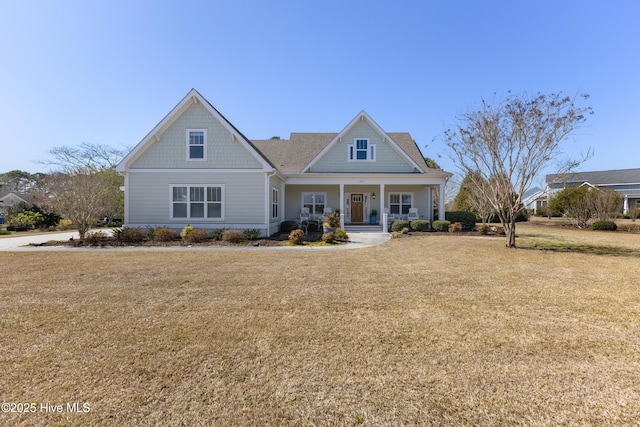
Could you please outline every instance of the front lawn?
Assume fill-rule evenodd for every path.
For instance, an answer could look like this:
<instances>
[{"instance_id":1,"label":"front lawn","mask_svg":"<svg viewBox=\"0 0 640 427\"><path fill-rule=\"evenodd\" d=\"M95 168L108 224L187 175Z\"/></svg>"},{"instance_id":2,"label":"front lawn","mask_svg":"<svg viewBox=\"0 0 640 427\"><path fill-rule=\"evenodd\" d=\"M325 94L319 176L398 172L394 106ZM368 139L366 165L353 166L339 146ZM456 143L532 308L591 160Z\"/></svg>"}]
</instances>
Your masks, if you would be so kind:
<instances>
[{"instance_id":1,"label":"front lawn","mask_svg":"<svg viewBox=\"0 0 640 427\"><path fill-rule=\"evenodd\" d=\"M2 425L542 425L635 425L640 413L640 261L639 235L573 231L518 225L520 250L505 249L505 239L437 233L406 239L395 239L377 247L348 251L128 251L0 253L3 275L0 284L1 323L0 334L0 396L3 402L37 403L38 412L25 414L1 413ZM571 245L584 239L594 245L634 249L622 255L540 250L540 243L559 239ZM76 402L90 410L83 413L41 411L41 403L64 404Z\"/></svg>"}]
</instances>

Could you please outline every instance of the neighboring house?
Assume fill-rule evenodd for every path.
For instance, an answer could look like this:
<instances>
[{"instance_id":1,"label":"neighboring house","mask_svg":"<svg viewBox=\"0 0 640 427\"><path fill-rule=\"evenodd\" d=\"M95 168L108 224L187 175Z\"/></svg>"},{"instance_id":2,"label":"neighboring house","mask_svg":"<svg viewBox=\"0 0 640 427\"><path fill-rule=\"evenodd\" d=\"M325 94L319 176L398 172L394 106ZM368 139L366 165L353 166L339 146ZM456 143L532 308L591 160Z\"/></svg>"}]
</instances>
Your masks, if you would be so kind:
<instances>
[{"instance_id":1,"label":"neighboring house","mask_svg":"<svg viewBox=\"0 0 640 427\"><path fill-rule=\"evenodd\" d=\"M535 211L542 207L547 206L547 200L546 191L538 187L534 187L523 194L522 201L523 206L528 210Z\"/></svg>"},{"instance_id":2,"label":"neighboring house","mask_svg":"<svg viewBox=\"0 0 640 427\"><path fill-rule=\"evenodd\" d=\"M563 189L585 185L601 188L608 188L617 192L624 199L623 208L623 213L627 214L631 211L640 209L640 169L623 169L621 170L595 171L587 172L578 172L563 174L552 174L546 176L547 190L547 196L550 200L555 194Z\"/></svg>"},{"instance_id":3,"label":"neighboring house","mask_svg":"<svg viewBox=\"0 0 640 427\"><path fill-rule=\"evenodd\" d=\"M406 217L410 208L417 208L420 218L433 221L436 189L443 197L446 181L452 174L439 170L428 168L420 151L409 133L386 133L363 110L338 133L292 133L289 140L276 139L252 141L247 138L195 90L191 90L165 118L128 154L115 169L125 177L125 225L129 227L164 226L180 229L188 224L205 229L231 228L238 229L260 229L263 236L277 233L283 220L299 220L302 208L308 208L312 216L322 214L327 207L341 212L341 225L362 226L369 224L370 211L377 210L379 220L384 211ZM444 203L439 203L436 217L444 220Z\"/></svg>"},{"instance_id":4,"label":"neighboring house","mask_svg":"<svg viewBox=\"0 0 640 427\"><path fill-rule=\"evenodd\" d=\"M0 213L3 213L7 211L7 209L21 202L27 203L24 197L13 192L0 192Z\"/></svg>"}]
</instances>

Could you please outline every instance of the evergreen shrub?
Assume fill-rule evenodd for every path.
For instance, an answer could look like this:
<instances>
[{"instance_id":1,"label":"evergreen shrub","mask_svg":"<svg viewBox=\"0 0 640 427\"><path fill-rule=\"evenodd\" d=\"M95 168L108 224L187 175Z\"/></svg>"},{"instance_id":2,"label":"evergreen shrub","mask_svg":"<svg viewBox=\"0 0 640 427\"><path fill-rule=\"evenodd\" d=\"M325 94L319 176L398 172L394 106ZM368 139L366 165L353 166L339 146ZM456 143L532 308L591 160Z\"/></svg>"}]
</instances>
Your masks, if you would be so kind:
<instances>
[{"instance_id":1,"label":"evergreen shrub","mask_svg":"<svg viewBox=\"0 0 640 427\"><path fill-rule=\"evenodd\" d=\"M457 222L461 223L462 229L466 231L471 231L475 228L476 220L476 216L473 212L463 211L450 211L445 213L445 219L453 223Z\"/></svg>"},{"instance_id":2,"label":"evergreen shrub","mask_svg":"<svg viewBox=\"0 0 640 427\"><path fill-rule=\"evenodd\" d=\"M419 231L428 231L429 229L429 221L425 220L414 220L410 222L410 226L412 230Z\"/></svg>"},{"instance_id":3,"label":"evergreen shrub","mask_svg":"<svg viewBox=\"0 0 640 427\"><path fill-rule=\"evenodd\" d=\"M435 231L444 232L448 231L448 228L451 223L450 221L446 220L436 220L432 222L432 229Z\"/></svg>"}]
</instances>

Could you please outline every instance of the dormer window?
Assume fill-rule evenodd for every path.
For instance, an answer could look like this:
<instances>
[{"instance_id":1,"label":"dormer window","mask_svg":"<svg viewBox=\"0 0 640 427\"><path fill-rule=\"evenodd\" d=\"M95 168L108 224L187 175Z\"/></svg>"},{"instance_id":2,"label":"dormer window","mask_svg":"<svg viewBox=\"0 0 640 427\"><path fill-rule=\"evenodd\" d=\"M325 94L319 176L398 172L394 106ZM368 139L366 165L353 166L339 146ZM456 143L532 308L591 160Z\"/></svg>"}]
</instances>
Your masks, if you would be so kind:
<instances>
[{"instance_id":1,"label":"dormer window","mask_svg":"<svg viewBox=\"0 0 640 427\"><path fill-rule=\"evenodd\" d=\"M375 161L375 144L370 144L369 138L355 138L354 143L348 146L349 154L349 161Z\"/></svg>"},{"instance_id":2,"label":"dormer window","mask_svg":"<svg viewBox=\"0 0 640 427\"><path fill-rule=\"evenodd\" d=\"M187 129L187 160L206 160L206 153L207 129Z\"/></svg>"}]
</instances>

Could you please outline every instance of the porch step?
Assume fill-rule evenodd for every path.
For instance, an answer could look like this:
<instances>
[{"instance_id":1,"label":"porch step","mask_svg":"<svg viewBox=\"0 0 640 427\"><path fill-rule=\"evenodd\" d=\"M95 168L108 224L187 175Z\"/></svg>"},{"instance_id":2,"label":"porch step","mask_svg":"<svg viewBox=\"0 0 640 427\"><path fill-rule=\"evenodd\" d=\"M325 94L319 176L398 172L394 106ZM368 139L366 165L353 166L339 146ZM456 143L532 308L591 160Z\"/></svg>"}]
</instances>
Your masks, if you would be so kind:
<instances>
[{"instance_id":1,"label":"porch step","mask_svg":"<svg viewBox=\"0 0 640 427\"><path fill-rule=\"evenodd\" d=\"M362 232L371 233L377 232L382 233L383 229L382 225L345 225L345 231L348 233Z\"/></svg>"}]
</instances>

